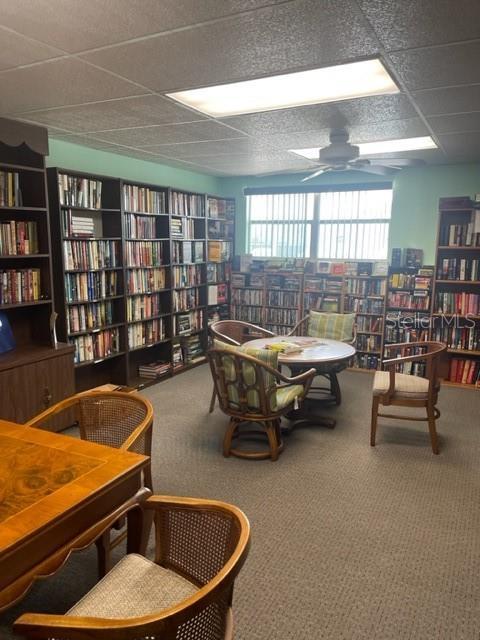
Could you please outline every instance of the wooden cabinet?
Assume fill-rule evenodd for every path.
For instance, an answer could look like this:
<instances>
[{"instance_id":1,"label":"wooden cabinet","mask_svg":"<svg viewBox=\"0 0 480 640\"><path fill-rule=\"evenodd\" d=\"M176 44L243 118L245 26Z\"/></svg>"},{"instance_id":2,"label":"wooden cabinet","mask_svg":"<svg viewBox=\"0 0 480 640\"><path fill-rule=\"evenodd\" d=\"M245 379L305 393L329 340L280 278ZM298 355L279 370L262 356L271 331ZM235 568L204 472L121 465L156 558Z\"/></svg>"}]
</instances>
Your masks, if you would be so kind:
<instances>
[{"instance_id":1,"label":"wooden cabinet","mask_svg":"<svg viewBox=\"0 0 480 640\"><path fill-rule=\"evenodd\" d=\"M11 353L0 356L0 418L17 422L23 423L57 402L74 393L73 346L61 344L56 350L49 347L28 348L23 351L18 349ZM64 425L54 424L52 430L60 430Z\"/></svg>"}]
</instances>

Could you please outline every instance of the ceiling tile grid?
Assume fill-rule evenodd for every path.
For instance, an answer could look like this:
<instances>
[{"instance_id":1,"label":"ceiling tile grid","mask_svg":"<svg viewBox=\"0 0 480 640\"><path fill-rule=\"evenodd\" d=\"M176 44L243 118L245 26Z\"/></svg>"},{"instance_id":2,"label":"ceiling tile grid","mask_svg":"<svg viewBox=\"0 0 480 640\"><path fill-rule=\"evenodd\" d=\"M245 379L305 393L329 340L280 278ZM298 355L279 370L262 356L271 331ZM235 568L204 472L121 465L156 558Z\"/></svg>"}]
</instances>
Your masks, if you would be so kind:
<instances>
[{"instance_id":1,"label":"ceiling tile grid","mask_svg":"<svg viewBox=\"0 0 480 640\"><path fill-rule=\"evenodd\" d=\"M78 11L78 0L0 0L0 115L47 126L53 137L98 149L218 175L239 175L308 170L316 165L291 153L291 149L326 146L332 127L347 127L352 143L431 135L440 149L402 154L435 162L455 162L480 159L480 2L461 0L271 0L82 0L82 11ZM170 92L367 59L379 56L402 88L400 94L377 96L215 119L178 104L165 95Z\"/></svg>"}]
</instances>

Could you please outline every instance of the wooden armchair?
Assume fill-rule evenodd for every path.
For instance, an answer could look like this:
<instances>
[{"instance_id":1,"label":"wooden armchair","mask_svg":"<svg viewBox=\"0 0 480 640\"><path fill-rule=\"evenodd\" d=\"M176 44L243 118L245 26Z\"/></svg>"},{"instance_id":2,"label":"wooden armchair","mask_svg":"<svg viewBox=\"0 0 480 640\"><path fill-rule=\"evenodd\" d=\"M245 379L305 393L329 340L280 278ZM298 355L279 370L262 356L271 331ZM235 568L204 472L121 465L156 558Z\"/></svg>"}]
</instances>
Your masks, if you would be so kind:
<instances>
[{"instance_id":1,"label":"wooden armchair","mask_svg":"<svg viewBox=\"0 0 480 640\"><path fill-rule=\"evenodd\" d=\"M273 337L275 334L268 330L253 324L247 322L234 320L220 320L209 325L209 331L212 338L219 340L227 344L238 346L243 344L248 341L263 337ZM209 411L211 414L215 408L216 393L214 387L212 395Z\"/></svg>"},{"instance_id":2,"label":"wooden armchair","mask_svg":"<svg viewBox=\"0 0 480 640\"><path fill-rule=\"evenodd\" d=\"M225 456L233 455L241 458L260 459L270 458L274 462L283 449L280 427L280 419L301 401L308 392L316 370L310 369L295 377L286 377L273 367L255 357L233 349L210 349L208 355L213 379L221 410L230 417L230 422L224 437L223 452ZM269 446L269 451L247 450L232 447L232 442L246 437L259 436L259 431L240 430L242 423L253 423L263 426ZM272 357L277 358L278 354L272 351Z\"/></svg>"},{"instance_id":3,"label":"wooden armchair","mask_svg":"<svg viewBox=\"0 0 480 640\"><path fill-rule=\"evenodd\" d=\"M378 417L385 417L395 419L419 421L428 421L432 450L434 454L438 454L439 450L436 429L436 421L440 416L440 412L436 406L440 384L438 377L438 365L441 357L446 348L445 344L438 342L426 342L404 343L387 345L385 348L390 357L382 362L386 371L376 371L374 379L371 424L371 446L375 446ZM425 408L427 416L423 417L378 413L379 404L388 405ZM426 377L410 375L397 372L397 368L405 363L426 361ZM424 352L417 355L404 355L404 351L422 347Z\"/></svg>"},{"instance_id":4,"label":"wooden armchair","mask_svg":"<svg viewBox=\"0 0 480 640\"><path fill-rule=\"evenodd\" d=\"M14 622L13 632L26 638L66 640L204 640L233 640L232 601L234 582L245 561L249 550L250 528L247 518L238 508L222 502L185 498L153 496L144 503L144 510L152 513L156 529L155 562L135 553L129 553L85 596L66 615L24 614Z\"/></svg>"},{"instance_id":5,"label":"wooden armchair","mask_svg":"<svg viewBox=\"0 0 480 640\"><path fill-rule=\"evenodd\" d=\"M27 426L38 428L48 428L51 423L62 418L65 425L78 426L81 439L90 441L116 448L151 456L153 417L153 408L149 400L140 394L110 391L87 391L70 397L52 406L26 423ZM110 568L110 550L126 537L122 534L111 542L109 530L97 542L99 557L99 572L101 576ZM144 485L153 491L150 461L144 470Z\"/></svg>"},{"instance_id":6,"label":"wooden armchair","mask_svg":"<svg viewBox=\"0 0 480 640\"><path fill-rule=\"evenodd\" d=\"M305 317L290 331L289 336L305 336L328 339L337 340L348 343L354 346L357 338L357 327L355 321L355 314L342 314L310 311L308 316ZM312 387L312 389L323 393L327 392L337 405L341 405L341 391L337 376L337 374L348 365L343 364L335 371L329 370L327 373L317 368L317 374L326 378L329 382L329 387ZM296 368L291 371L295 373L301 370Z\"/></svg>"}]
</instances>

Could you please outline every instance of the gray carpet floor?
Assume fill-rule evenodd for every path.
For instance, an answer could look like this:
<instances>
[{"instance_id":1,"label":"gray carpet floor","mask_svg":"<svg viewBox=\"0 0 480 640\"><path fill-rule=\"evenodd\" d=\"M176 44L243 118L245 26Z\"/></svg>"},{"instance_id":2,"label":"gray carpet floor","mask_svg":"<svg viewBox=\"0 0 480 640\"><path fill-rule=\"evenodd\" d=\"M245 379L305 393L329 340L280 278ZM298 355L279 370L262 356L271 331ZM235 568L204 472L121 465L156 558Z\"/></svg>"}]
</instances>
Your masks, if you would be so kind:
<instances>
[{"instance_id":1,"label":"gray carpet floor","mask_svg":"<svg viewBox=\"0 0 480 640\"><path fill-rule=\"evenodd\" d=\"M438 423L442 454L432 455L425 423L381 422L375 449L369 447L369 423L372 376L344 371L340 377L344 397L342 405L326 411L338 419L337 429L301 428L288 436L284 452L277 463L221 457L221 440L227 418L218 410L208 415L211 381L206 365L146 390L156 410L153 465L155 488L160 493L224 499L241 507L252 521L252 548L247 562L238 579L234 599L237 640L479 640L480 634L480 393L450 388L441 389L440 402L442 416ZM10 623L24 611L64 611L90 587L95 579L95 552L90 550L74 555L56 577L37 583L21 604L3 614L0 623L0 638L10 638Z\"/></svg>"}]
</instances>

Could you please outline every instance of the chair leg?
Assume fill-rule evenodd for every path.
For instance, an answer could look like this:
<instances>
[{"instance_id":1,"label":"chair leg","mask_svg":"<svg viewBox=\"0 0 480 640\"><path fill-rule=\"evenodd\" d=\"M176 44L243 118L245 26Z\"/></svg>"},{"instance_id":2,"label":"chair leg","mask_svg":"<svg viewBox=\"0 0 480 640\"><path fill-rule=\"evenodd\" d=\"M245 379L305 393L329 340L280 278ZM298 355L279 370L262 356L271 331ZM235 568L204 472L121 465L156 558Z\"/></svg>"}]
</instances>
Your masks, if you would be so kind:
<instances>
[{"instance_id":1,"label":"chair leg","mask_svg":"<svg viewBox=\"0 0 480 640\"><path fill-rule=\"evenodd\" d=\"M214 387L212 394L209 410L209 413L212 413L214 409L215 405L216 397L216 392Z\"/></svg>"},{"instance_id":2,"label":"chair leg","mask_svg":"<svg viewBox=\"0 0 480 640\"><path fill-rule=\"evenodd\" d=\"M433 406L428 406L427 409L428 423L430 435L431 443L432 450L435 455L439 455L439 448L437 435L436 431L435 410Z\"/></svg>"},{"instance_id":3,"label":"chair leg","mask_svg":"<svg viewBox=\"0 0 480 640\"><path fill-rule=\"evenodd\" d=\"M147 466L144 470L144 485L153 492L153 484L151 466L151 461L150 461Z\"/></svg>"},{"instance_id":4,"label":"chair leg","mask_svg":"<svg viewBox=\"0 0 480 640\"><path fill-rule=\"evenodd\" d=\"M371 428L370 445L374 448L376 441L376 434L378 418L378 414L379 398L374 396L372 401L371 420Z\"/></svg>"},{"instance_id":5,"label":"chair leg","mask_svg":"<svg viewBox=\"0 0 480 640\"><path fill-rule=\"evenodd\" d=\"M110 562L110 529L106 530L95 542L97 548L98 564L98 573L100 579L111 569Z\"/></svg>"},{"instance_id":6,"label":"chair leg","mask_svg":"<svg viewBox=\"0 0 480 640\"><path fill-rule=\"evenodd\" d=\"M337 374L335 373L331 373L330 375L331 391L332 396L335 398L335 402L337 406L341 404L342 399L340 386L338 381Z\"/></svg>"},{"instance_id":7,"label":"chair leg","mask_svg":"<svg viewBox=\"0 0 480 640\"><path fill-rule=\"evenodd\" d=\"M280 442L278 436L277 421L267 421L265 424L267 437L269 442L269 446L271 454L271 460L275 462L278 458L280 446Z\"/></svg>"},{"instance_id":8,"label":"chair leg","mask_svg":"<svg viewBox=\"0 0 480 640\"><path fill-rule=\"evenodd\" d=\"M224 437L223 446L223 455L228 458L230 455L232 441L235 431L237 427L237 421L233 418L231 418Z\"/></svg>"}]
</instances>

